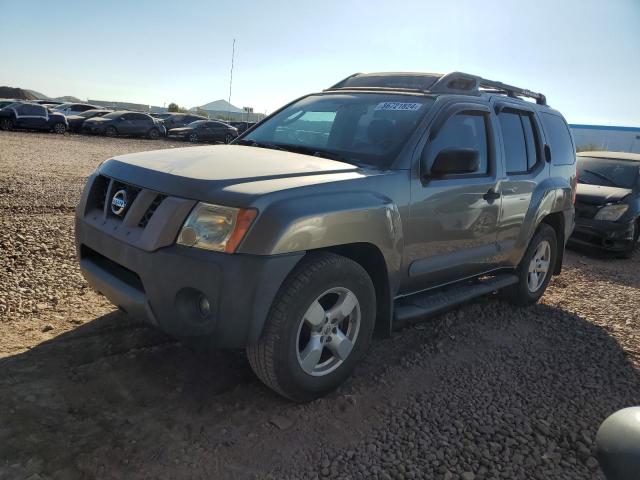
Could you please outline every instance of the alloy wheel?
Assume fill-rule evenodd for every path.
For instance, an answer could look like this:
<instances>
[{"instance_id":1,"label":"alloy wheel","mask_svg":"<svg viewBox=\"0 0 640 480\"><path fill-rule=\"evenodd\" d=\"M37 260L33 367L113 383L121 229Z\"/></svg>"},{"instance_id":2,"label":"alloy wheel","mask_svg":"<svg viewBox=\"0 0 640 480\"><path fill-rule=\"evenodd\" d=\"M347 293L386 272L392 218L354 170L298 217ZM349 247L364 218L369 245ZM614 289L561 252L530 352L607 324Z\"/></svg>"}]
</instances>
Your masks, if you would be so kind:
<instances>
[{"instance_id":1,"label":"alloy wheel","mask_svg":"<svg viewBox=\"0 0 640 480\"><path fill-rule=\"evenodd\" d=\"M352 351L357 340L360 328L361 314L360 304L355 294L345 287L335 287L323 293L313 301L305 313L300 323L297 334L297 357L300 367L308 374L314 376L324 376L334 371L346 360Z\"/></svg>"},{"instance_id":2,"label":"alloy wheel","mask_svg":"<svg viewBox=\"0 0 640 480\"><path fill-rule=\"evenodd\" d=\"M533 293L537 292L543 284L548 274L550 265L551 251L550 243L546 240L542 240L536 249L529 263L527 279L528 290Z\"/></svg>"}]
</instances>

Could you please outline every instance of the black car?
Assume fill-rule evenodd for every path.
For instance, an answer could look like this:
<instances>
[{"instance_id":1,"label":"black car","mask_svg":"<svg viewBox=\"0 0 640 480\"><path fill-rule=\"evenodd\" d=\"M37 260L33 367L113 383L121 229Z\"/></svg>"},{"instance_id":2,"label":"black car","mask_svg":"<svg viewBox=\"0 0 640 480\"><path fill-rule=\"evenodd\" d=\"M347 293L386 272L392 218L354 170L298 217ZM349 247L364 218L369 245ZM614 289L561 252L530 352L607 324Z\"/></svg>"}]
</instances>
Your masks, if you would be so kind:
<instances>
[{"instance_id":1,"label":"black car","mask_svg":"<svg viewBox=\"0 0 640 480\"><path fill-rule=\"evenodd\" d=\"M63 114L55 113L51 112L43 106L38 104L27 102L16 102L6 106L0 110L0 129L5 130L20 129L53 131L62 135L67 129L68 124L66 118Z\"/></svg>"},{"instance_id":2,"label":"black car","mask_svg":"<svg viewBox=\"0 0 640 480\"><path fill-rule=\"evenodd\" d=\"M175 128L185 127L190 124L196 121L203 120L207 120L206 118L198 115L192 114L175 113L171 113L161 119L165 127L168 131Z\"/></svg>"},{"instance_id":3,"label":"black car","mask_svg":"<svg viewBox=\"0 0 640 480\"><path fill-rule=\"evenodd\" d=\"M229 122L229 124L237 129L239 133L240 134L244 133L247 130L252 127L257 123L255 122L235 121L233 122Z\"/></svg>"},{"instance_id":4,"label":"black car","mask_svg":"<svg viewBox=\"0 0 640 480\"><path fill-rule=\"evenodd\" d=\"M616 152L582 152L577 154L577 167L579 178L575 205L576 213L576 226L571 239L572 243L595 245L604 249L620 253L624 257L629 258L637 247L640 234L640 154Z\"/></svg>"},{"instance_id":5,"label":"black car","mask_svg":"<svg viewBox=\"0 0 640 480\"><path fill-rule=\"evenodd\" d=\"M85 121L91 118L101 117L107 114L112 113L112 110L94 110L96 109L83 112L76 115L71 115L67 116L68 126L69 130L73 132L80 132Z\"/></svg>"},{"instance_id":6,"label":"black car","mask_svg":"<svg viewBox=\"0 0 640 480\"><path fill-rule=\"evenodd\" d=\"M91 118L85 121L82 127L83 132L94 134L103 134L107 136L116 136L123 135L128 136L147 137L151 139L156 139L167 133L161 121L143 113L123 111L116 111L100 117Z\"/></svg>"},{"instance_id":7,"label":"black car","mask_svg":"<svg viewBox=\"0 0 640 480\"><path fill-rule=\"evenodd\" d=\"M184 127L171 129L168 133L168 137L178 138L195 143L202 141L205 142L209 141L229 143L235 139L238 135L238 129L222 122L209 120L198 120Z\"/></svg>"},{"instance_id":8,"label":"black car","mask_svg":"<svg viewBox=\"0 0 640 480\"><path fill-rule=\"evenodd\" d=\"M42 99L40 100L34 100L33 103L35 103L43 105L61 105L65 102L54 100L46 99Z\"/></svg>"}]
</instances>

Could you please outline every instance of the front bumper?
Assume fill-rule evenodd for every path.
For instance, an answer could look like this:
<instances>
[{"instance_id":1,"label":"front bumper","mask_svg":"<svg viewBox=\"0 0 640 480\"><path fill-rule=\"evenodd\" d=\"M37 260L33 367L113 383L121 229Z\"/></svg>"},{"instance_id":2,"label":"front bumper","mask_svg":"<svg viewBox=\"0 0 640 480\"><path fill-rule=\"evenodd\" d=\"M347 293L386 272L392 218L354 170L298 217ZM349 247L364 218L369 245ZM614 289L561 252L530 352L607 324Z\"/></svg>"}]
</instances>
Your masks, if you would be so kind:
<instances>
[{"instance_id":1,"label":"front bumper","mask_svg":"<svg viewBox=\"0 0 640 480\"><path fill-rule=\"evenodd\" d=\"M634 225L632 221L627 223L578 218L575 227L573 234L569 239L571 244L579 244L591 246L595 246L612 251L625 251L633 240L633 229Z\"/></svg>"},{"instance_id":2,"label":"front bumper","mask_svg":"<svg viewBox=\"0 0 640 480\"><path fill-rule=\"evenodd\" d=\"M176 245L175 240L184 221L196 202L132 186L94 172L89 178L76 211L76 248L81 270L90 285L128 313L158 327L170 335L195 343L216 347L238 348L254 343L259 338L270 307L281 284L304 254L266 255L229 254ZM128 192L130 204L122 217L112 214L110 200L116 191L123 189ZM199 305L202 296L210 302L210 311L204 314Z\"/></svg>"},{"instance_id":3,"label":"front bumper","mask_svg":"<svg viewBox=\"0 0 640 480\"><path fill-rule=\"evenodd\" d=\"M303 254L263 256L214 252L176 245L149 252L130 246L76 217L76 245L82 273L90 285L132 316L143 320L178 338L206 344L213 347L238 348L251 344L259 338L270 307L281 284ZM197 304L202 295L210 301L211 309L209 315L203 315Z\"/></svg>"}]
</instances>

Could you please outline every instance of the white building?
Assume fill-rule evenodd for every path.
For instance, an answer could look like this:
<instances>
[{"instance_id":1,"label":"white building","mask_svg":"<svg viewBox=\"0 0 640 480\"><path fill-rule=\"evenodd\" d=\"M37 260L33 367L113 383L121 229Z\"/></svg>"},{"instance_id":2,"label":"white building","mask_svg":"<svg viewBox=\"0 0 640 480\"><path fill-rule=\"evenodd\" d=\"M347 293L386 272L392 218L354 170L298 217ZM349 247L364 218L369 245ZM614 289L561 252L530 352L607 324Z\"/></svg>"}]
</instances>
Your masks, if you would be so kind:
<instances>
[{"instance_id":1,"label":"white building","mask_svg":"<svg viewBox=\"0 0 640 480\"><path fill-rule=\"evenodd\" d=\"M580 125L572 124L570 127L572 133L578 150L598 150L640 153L640 128L636 127L605 126L593 125Z\"/></svg>"}]
</instances>

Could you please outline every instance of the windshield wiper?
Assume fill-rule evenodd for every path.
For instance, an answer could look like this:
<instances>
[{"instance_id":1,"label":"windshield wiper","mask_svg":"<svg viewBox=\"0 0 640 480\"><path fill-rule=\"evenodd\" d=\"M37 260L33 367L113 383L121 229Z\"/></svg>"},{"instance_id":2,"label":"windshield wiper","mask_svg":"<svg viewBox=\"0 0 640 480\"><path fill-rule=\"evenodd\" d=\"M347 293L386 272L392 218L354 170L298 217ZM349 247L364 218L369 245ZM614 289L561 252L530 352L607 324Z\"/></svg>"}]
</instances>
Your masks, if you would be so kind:
<instances>
[{"instance_id":1,"label":"windshield wiper","mask_svg":"<svg viewBox=\"0 0 640 480\"><path fill-rule=\"evenodd\" d=\"M617 183L613 180L607 176L598 172L587 169L583 169L584 172L588 173L603 179L608 182L614 187L618 187Z\"/></svg>"},{"instance_id":2,"label":"windshield wiper","mask_svg":"<svg viewBox=\"0 0 640 480\"><path fill-rule=\"evenodd\" d=\"M262 142L258 142L254 140L248 140L242 139L237 142L240 144L250 146L255 146L255 147L272 149L286 151L290 151L290 150L278 144L266 143Z\"/></svg>"}]
</instances>

